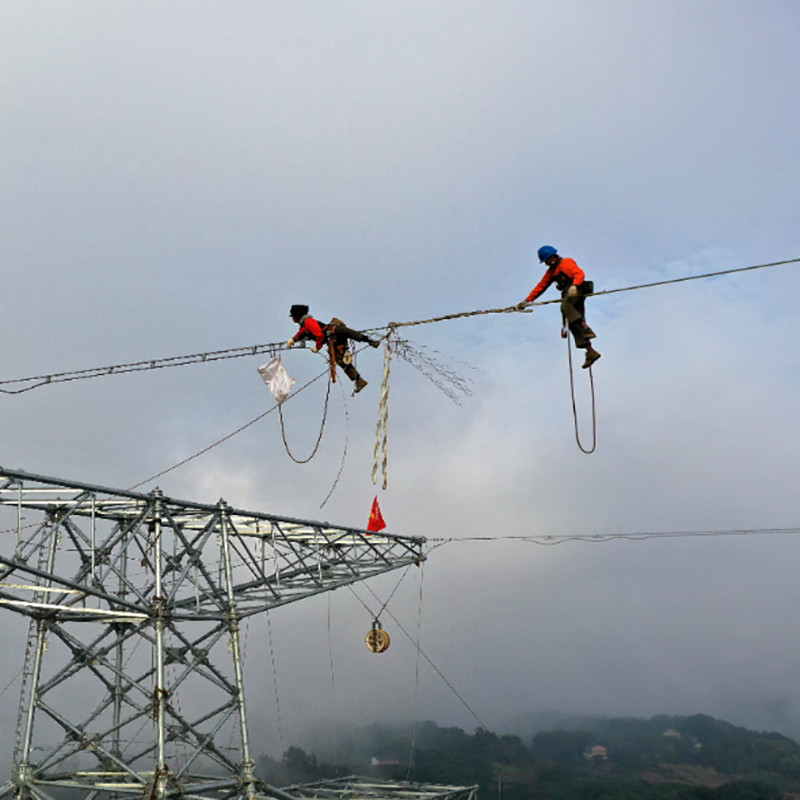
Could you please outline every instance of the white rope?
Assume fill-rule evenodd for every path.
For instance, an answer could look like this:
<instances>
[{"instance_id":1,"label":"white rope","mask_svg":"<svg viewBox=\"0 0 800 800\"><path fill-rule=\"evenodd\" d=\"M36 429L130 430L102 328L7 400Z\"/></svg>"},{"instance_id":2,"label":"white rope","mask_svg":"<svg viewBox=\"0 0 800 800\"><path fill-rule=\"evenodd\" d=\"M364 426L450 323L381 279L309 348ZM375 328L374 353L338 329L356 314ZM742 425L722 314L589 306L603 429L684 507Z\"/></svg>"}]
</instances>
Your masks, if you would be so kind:
<instances>
[{"instance_id":1,"label":"white rope","mask_svg":"<svg viewBox=\"0 0 800 800\"><path fill-rule=\"evenodd\" d=\"M373 484L377 484L379 467L382 471L382 488L386 490L388 483L388 410L390 367L392 353L391 334L386 340L384 354L384 368L378 419L376 431L376 442L374 452L374 463L372 473Z\"/></svg>"}]
</instances>

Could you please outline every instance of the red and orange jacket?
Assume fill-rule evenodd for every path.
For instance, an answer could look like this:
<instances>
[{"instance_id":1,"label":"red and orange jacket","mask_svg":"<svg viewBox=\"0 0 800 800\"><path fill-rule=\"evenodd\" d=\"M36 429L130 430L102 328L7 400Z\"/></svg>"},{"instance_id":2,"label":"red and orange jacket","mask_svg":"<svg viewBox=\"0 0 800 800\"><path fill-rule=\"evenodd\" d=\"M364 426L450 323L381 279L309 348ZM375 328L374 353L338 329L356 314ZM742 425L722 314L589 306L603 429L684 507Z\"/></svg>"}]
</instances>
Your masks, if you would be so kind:
<instances>
[{"instance_id":1,"label":"red and orange jacket","mask_svg":"<svg viewBox=\"0 0 800 800\"><path fill-rule=\"evenodd\" d=\"M301 319L301 324L300 328L293 338L297 341L314 338L318 350L322 348L325 342L325 336L318 321L309 315L307 315Z\"/></svg>"},{"instance_id":2,"label":"red and orange jacket","mask_svg":"<svg viewBox=\"0 0 800 800\"><path fill-rule=\"evenodd\" d=\"M585 274L573 259L567 258L562 258L556 266L548 268L542 279L526 298L526 302L532 302L542 294L555 281L559 289L563 290L571 285L579 286L585 281Z\"/></svg>"}]
</instances>

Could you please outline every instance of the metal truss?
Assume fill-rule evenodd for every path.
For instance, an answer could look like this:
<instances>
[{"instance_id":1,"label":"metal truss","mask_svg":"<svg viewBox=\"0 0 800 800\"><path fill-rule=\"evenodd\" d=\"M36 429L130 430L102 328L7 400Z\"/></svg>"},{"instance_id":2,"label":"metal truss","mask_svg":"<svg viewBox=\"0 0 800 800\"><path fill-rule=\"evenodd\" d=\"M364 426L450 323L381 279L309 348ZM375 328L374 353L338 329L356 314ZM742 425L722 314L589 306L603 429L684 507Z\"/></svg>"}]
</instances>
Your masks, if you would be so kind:
<instances>
[{"instance_id":1,"label":"metal truss","mask_svg":"<svg viewBox=\"0 0 800 800\"><path fill-rule=\"evenodd\" d=\"M13 759L13 777L0 793L25 800L135 796L154 800L178 796L192 800L252 799L263 792L287 796L256 779L247 728L240 621L258 613L421 561L423 540L233 509L223 501L210 505L174 500L157 490L145 495L0 468L0 530L9 544L0 547L0 606L30 619Z\"/></svg>"},{"instance_id":2,"label":"metal truss","mask_svg":"<svg viewBox=\"0 0 800 800\"><path fill-rule=\"evenodd\" d=\"M477 796L478 786L457 786L386 781L353 776L349 777L287 787L286 792L297 798L307 798L311 800L460 800L476 800Z\"/></svg>"}]
</instances>

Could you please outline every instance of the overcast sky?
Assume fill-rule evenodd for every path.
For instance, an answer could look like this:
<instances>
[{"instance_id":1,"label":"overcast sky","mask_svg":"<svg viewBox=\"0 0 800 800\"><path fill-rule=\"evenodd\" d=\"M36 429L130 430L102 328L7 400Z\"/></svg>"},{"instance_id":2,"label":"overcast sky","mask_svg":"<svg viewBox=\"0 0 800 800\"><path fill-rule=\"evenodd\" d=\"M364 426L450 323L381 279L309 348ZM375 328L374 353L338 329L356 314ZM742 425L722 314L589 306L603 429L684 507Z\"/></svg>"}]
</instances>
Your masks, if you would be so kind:
<instances>
[{"instance_id":1,"label":"overcast sky","mask_svg":"<svg viewBox=\"0 0 800 800\"><path fill-rule=\"evenodd\" d=\"M800 256L800 2L586 0L206 2L4 0L0 7L0 258L2 265L2 379L288 339L295 329L287 315L291 303L307 303L319 318L339 317L355 328L516 303L540 280L536 248L548 243L575 259L600 290ZM392 366L388 489L379 496L390 532L434 538L790 527L798 525L798 264L596 299L587 308L596 333L597 452L584 456L574 442L566 355L557 307L414 328L408 334L474 381L473 396L457 406L405 363ZM514 541L448 543L406 576L389 608L487 725L505 731L518 714L546 709L605 714L708 713L738 724L800 736L799 535L538 546ZM261 413L272 401L256 371L264 357L78 382L2 397L2 466L125 488L195 453ZM348 590L272 614L281 724L279 732L264 618L250 622L247 673L256 749L276 755L322 717L354 722L417 717L474 729L476 721L425 661L415 679L415 650L390 618L381 618L394 643L385 655L370 655L362 643L372 618ZM375 492L370 478L383 355L370 349L358 361L369 387L349 402L348 454L344 474L330 502L319 510L338 472L346 431L341 397L335 392L320 454L306 467L288 460L274 415L157 482L169 495L363 527ZM299 456L310 451L319 429L325 386L318 384L286 406L287 435ZM3 686L20 667L25 626L16 618L0 620L8 642L21 644L0 666ZM294 351L283 362L301 384L321 370L320 357ZM588 376L576 374L583 436L589 437ZM0 700L6 730L16 713L16 684ZM397 572L371 584L384 599L401 576Z\"/></svg>"}]
</instances>

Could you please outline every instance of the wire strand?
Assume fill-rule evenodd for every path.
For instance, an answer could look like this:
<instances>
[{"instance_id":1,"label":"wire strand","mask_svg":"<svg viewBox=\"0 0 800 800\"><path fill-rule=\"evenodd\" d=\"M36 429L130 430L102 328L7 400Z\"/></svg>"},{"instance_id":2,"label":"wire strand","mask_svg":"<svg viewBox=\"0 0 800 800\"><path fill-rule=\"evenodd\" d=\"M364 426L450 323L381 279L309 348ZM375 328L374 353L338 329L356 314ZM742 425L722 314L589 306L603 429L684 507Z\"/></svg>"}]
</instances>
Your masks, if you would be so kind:
<instances>
[{"instance_id":1,"label":"wire strand","mask_svg":"<svg viewBox=\"0 0 800 800\"><path fill-rule=\"evenodd\" d=\"M445 544L461 542L481 542L514 541L550 546L569 542L600 543L619 540L636 541L664 538L691 538L758 535L791 535L800 533L800 527L784 528L738 529L709 531L644 532L578 535L567 534L499 536L451 537L440 537L426 538L426 543L436 543L430 550Z\"/></svg>"}]
</instances>

